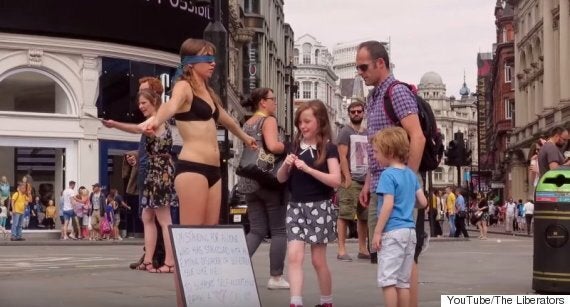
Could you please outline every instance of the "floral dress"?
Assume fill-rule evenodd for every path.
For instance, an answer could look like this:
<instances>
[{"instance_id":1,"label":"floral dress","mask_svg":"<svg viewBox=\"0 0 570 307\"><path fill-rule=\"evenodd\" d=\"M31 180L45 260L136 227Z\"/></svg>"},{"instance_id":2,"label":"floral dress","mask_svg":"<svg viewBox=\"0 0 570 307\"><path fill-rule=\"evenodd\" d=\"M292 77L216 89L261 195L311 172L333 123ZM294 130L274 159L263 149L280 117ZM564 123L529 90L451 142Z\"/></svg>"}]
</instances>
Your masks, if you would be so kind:
<instances>
[{"instance_id":1,"label":"floral dress","mask_svg":"<svg viewBox=\"0 0 570 307\"><path fill-rule=\"evenodd\" d=\"M173 143L172 132L169 124L165 124L165 130L161 136L146 136L146 149L148 156L147 174L144 180L141 204L142 208L156 209L168 206L179 206L174 187L174 165L172 160L171 153Z\"/></svg>"}]
</instances>

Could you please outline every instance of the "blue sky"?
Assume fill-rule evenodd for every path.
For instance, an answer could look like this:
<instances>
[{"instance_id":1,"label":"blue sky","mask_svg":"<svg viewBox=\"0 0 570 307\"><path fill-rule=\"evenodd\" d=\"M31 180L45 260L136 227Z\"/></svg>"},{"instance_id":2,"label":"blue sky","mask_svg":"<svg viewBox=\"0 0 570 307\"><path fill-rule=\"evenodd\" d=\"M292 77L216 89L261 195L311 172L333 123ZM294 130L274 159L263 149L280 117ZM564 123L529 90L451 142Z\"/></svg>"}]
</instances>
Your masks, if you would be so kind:
<instances>
[{"instance_id":1,"label":"blue sky","mask_svg":"<svg viewBox=\"0 0 570 307\"><path fill-rule=\"evenodd\" d=\"M339 42L374 39L381 40L392 40L392 61L396 64L395 75L399 79L416 85L425 72L434 71L440 74L446 86L447 94L457 96L463 82L463 74L465 69L468 87L474 92L476 81L476 57L478 52L490 52L495 39L494 8L497 1L491 0L285 0L285 21L291 25L297 38L308 32L328 47L331 52L334 45Z\"/></svg>"}]
</instances>

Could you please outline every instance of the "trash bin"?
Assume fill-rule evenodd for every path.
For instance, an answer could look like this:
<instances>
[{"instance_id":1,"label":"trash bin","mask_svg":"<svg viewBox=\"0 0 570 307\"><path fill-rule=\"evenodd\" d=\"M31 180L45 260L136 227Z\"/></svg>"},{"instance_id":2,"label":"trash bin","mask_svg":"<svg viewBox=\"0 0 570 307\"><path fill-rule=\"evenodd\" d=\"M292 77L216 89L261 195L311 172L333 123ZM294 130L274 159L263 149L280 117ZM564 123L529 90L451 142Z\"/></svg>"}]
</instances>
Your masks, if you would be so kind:
<instances>
[{"instance_id":1,"label":"trash bin","mask_svg":"<svg viewBox=\"0 0 570 307\"><path fill-rule=\"evenodd\" d=\"M533 278L532 287L536 292L570 293L570 245L568 241L570 228L570 167L562 167L555 170L548 171L540 180L535 192L534 235Z\"/></svg>"}]
</instances>

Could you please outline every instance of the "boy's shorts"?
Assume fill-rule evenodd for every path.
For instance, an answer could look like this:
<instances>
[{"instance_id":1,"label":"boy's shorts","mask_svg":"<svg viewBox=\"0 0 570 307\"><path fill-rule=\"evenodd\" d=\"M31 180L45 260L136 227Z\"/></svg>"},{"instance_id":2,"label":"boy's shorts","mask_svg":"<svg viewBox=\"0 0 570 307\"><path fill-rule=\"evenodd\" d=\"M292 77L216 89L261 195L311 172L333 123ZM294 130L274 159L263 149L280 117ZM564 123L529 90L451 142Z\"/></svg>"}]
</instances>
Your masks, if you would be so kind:
<instances>
[{"instance_id":1,"label":"boy's shorts","mask_svg":"<svg viewBox=\"0 0 570 307\"><path fill-rule=\"evenodd\" d=\"M398 288L409 288L410 277L414 260L414 255L416 244L416 236L415 229L411 228L403 228L390 231L382 235L381 248L378 255L378 271L377 275L378 287L396 286Z\"/></svg>"}]
</instances>

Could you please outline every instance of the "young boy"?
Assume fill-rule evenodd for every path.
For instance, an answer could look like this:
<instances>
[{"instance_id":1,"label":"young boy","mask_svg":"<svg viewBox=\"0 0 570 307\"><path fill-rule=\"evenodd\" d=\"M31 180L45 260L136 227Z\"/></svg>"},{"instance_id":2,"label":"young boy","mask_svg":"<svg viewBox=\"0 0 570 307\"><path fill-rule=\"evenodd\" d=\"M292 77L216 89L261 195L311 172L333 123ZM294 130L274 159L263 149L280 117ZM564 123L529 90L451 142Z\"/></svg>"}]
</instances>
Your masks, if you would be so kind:
<instances>
[{"instance_id":1,"label":"young boy","mask_svg":"<svg viewBox=\"0 0 570 307\"><path fill-rule=\"evenodd\" d=\"M398 126L380 130L373 138L373 151L380 165L386 167L381 174L376 191L378 195L378 220L374 232L372 246L378 253L378 286L382 288L386 306L409 306L410 302L409 284L416 242L415 225L413 214L416 199L422 209L427 206L427 200L422 190L416 174L406 166L410 145L406 131Z\"/></svg>"}]
</instances>

